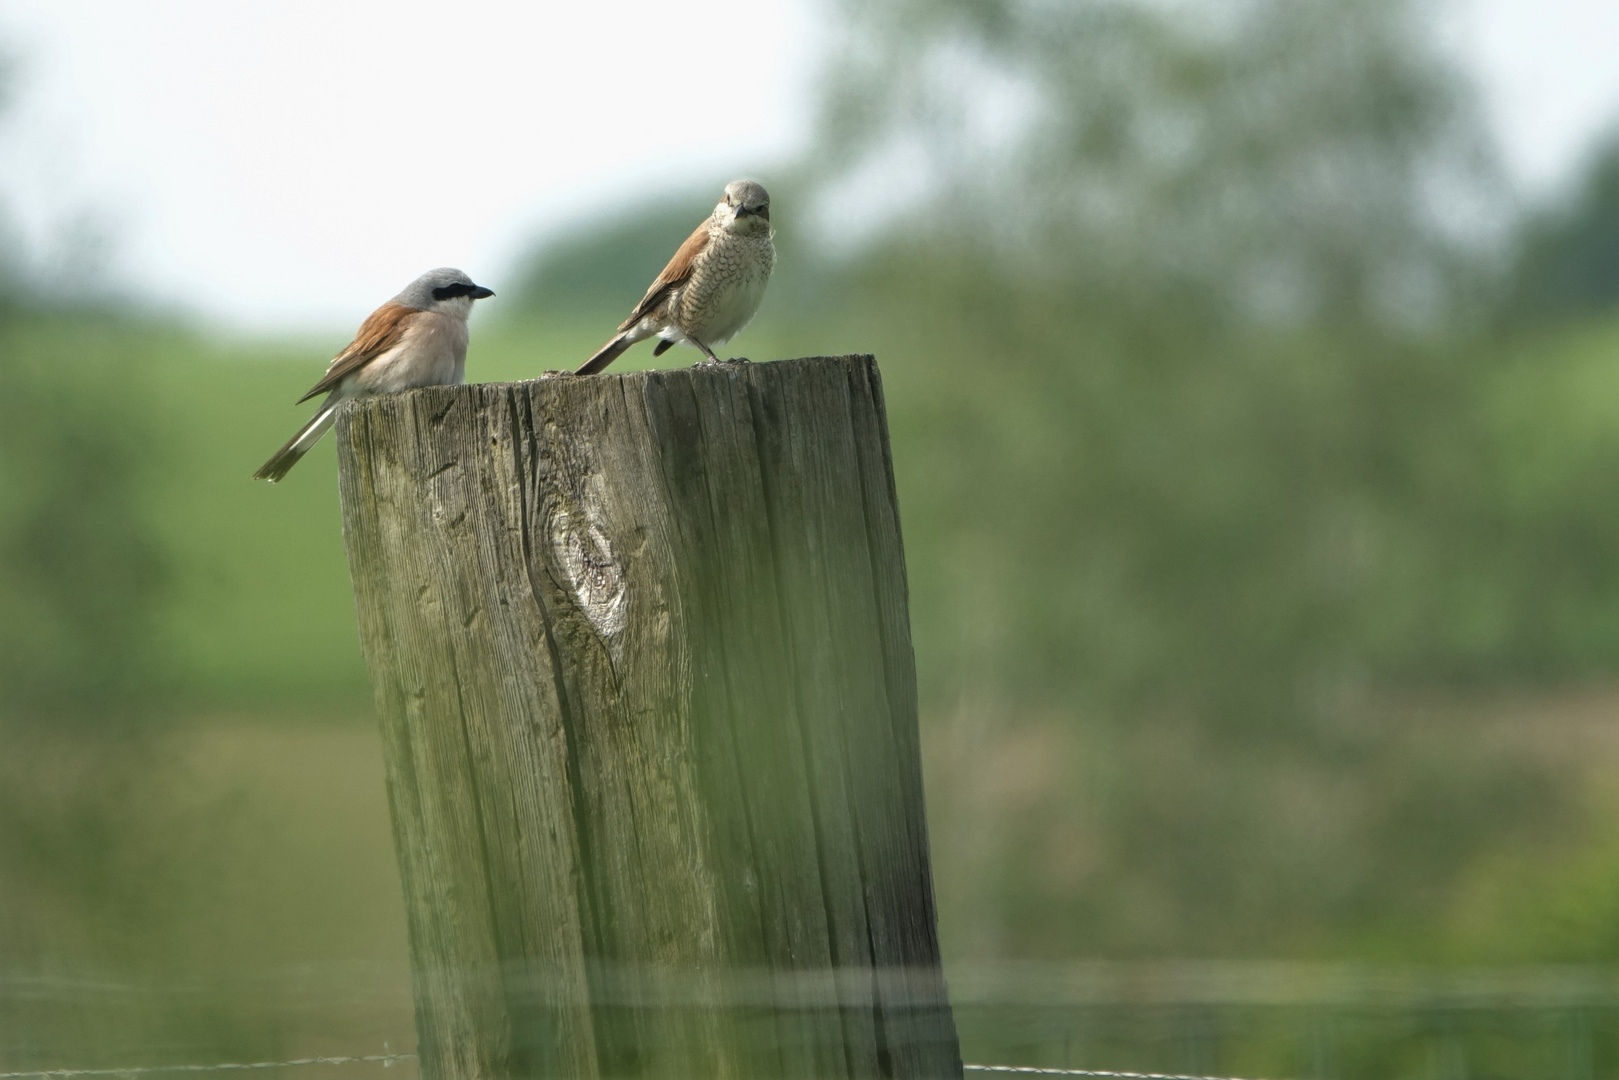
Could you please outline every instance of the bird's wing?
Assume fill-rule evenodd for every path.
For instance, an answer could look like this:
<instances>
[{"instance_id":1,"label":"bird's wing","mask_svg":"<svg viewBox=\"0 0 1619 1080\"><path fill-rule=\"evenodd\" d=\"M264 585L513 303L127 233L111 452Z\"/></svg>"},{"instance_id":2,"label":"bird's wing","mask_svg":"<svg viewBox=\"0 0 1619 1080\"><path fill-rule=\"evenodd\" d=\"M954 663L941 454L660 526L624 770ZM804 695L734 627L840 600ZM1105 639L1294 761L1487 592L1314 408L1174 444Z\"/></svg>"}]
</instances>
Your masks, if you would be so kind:
<instances>
[{"instance_id":1,"label":"bird's wing","mask_svg":"<svg viewBox=\"0 0 1619 1080\"><path fill-rule=\"evenodd\" d=\"M643 298L625 321L618 328L620 332L628 329L648 315L667 297L670 292L684 284L690 277L696 259L709 243L708 223L704 221L682 244L663 270L654 281Z\"/></svg>"},{"instance_id":2,"label":"bird's wing","mask_svg":"<svg viewBox=\"0 0 1619 1080\"><path fill-rule=\"evenodd\" d=\"M365 320L352 342L333 359L322 379L300 399L299 404L334 388L347 376L400 343L412 317L419 313L417 309L394 303L388 303L379 308Z\"/></svg>"}]
</instances>

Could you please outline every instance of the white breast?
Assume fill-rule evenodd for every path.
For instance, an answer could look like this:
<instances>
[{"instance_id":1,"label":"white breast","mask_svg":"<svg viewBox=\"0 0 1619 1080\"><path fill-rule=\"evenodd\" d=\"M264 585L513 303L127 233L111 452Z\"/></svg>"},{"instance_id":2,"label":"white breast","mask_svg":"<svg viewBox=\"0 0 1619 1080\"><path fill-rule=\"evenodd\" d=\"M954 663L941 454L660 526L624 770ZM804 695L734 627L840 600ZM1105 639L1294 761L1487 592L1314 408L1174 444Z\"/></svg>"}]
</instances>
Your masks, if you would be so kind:
<instances>
[{"instance_id":1,"label":"white breast","mask_svg":"<svg viewBox=\"0 0 1619 1080\"><path fill-rule=\"evenodd\" d=\"M723 344L742 330L757 312L762 302L774 261L774 250L769 236L745 237L720 233L706 252L682 303L689 329L710 347Z\"/></svg>"},{"instance_id":2,"label":"white breast","mask_svg":"<svg viewBox=\"0 0 1619 1080\"><path fill-rule=\"evenodd\" d=\"M421 386L459 383L464 380L464 367L469 335L466 321L453 315L423 312L412 317L399 343L364 367L356 376L356 388L365 393L385 393Z\"/></svg>"},{"instance_id":3,"label":"white breast","mask_svg":"<svg viewBox=\"0 0 1619 1080\"><path fill-rule=\"evenodd\" d=\"M723 344L740 332L760 309L769 278L762 274L752 274L744 277L716 297L706 342L715 345Z\"/></svg>"}]
</instances>

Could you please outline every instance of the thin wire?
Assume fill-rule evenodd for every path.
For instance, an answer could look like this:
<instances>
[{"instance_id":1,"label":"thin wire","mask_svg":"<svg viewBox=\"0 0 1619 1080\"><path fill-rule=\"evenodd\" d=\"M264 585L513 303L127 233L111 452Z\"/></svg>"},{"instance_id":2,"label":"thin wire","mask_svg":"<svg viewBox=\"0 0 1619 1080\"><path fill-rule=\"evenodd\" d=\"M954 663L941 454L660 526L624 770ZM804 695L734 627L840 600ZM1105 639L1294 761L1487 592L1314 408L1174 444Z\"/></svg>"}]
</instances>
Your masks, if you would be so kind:
<instances>
[{"instance_id":1,"label":"thin wire","mask_svg":"<svg viewBox=\"0 0 1619 1080\"><path fill-rule=\"evenodd\" d=\"M378 1055L315 1057L272 1062L224 1063L207 1065L140 1066L136 1067L89 1069L62 1069L0 1073L0 1080L46 1080L46 1078L112 1076L173 1072L203 1072L237 1070L256 1070L325 1064L380 1063L389 1066L396 1062L415 1059L418 1055L411 1053L390 1053Z\"/></svg>"},{"instance_id":2,"label":"thin wire","mask_svg":"<svg viewBox=\"0 0 1619 1080\"><path fill-rule=\"evenodd\" d=\"M378 1063L389 1066L396 1062L416 1059L417 1055L412 1053L378 1055L315 1057L282 1061L199 1065L146 1066L92 1069L62 1069L0 1073L0 1080L49 1080L55 1078L132 1075L171 1072L200 1072L271 1069L325 1064ZM1124 1080L1241 1080L1236 1078L1116 1071L1047 1068L1023 1066L966 1064L962 1067L967 1071L1038 1075L1100 1077Z\"/></svg>"},{"instance_id":3,"label":"thin wire","mask_svg":"<svg viewBox=\"0 0 1619 1080\"><path fill-rule=\"evenodd\" d=\"M981 1065L967 1064L962 1067L967 1071L1039 1075L1100 1077L1109 1078L1124 1078L1128 1080L1241 1080L1241 1078L1219 1077L1116 1071L1048 1068L1024 1066L992 1065Z\"/></svg>"}]
</instances>

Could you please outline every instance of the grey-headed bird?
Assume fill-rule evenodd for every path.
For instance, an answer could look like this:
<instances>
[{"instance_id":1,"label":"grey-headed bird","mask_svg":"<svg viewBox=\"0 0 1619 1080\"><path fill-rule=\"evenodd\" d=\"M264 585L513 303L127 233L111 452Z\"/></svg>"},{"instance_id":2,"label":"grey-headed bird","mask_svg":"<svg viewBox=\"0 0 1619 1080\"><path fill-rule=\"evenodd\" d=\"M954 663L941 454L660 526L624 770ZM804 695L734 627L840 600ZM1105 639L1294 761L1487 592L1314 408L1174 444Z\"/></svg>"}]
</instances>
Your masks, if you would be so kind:
<instances>
[{"instance_id":1,"label":"grey-headed bird","mask_svg":"<svg viewBox=\"0 0 1619 1080\"><path fill-rule=\"evenodd\" d=\"M760 306L775 261L769 195L759 183L739 179L727 185L724 196L708 219L687 238L613 337L573 373L579 376L599 372L635 343L655 336L662 338L652 353L656 357L682 341L702 351L710 362L719 362L712 347L724 344L744 328Z\"/></svg>"},{"instance_id":2,"label":"grey-headed bird","mask_svg":"<svg viewBox=\"0 0 1619 1080\"><path fill-rule=\"evenodd\" d=\"M328 396L314 416L252 478L278 482L333 425L338 405L350 398L423 386L462 383L469 336L467 321L474 301L495 295L490 289L475 284L463 271L442 267L423 274L364 321L352 342L332 360L324 376L297 403L327 392Z\"/></svg>"}]
</instances>

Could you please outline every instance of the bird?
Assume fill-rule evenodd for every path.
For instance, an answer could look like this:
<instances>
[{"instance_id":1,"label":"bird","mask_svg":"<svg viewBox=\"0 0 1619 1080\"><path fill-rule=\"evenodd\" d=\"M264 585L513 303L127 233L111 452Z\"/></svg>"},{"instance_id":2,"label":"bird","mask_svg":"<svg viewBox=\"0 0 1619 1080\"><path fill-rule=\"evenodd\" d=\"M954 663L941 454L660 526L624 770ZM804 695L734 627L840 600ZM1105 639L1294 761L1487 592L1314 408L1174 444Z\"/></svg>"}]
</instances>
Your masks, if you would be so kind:
<instances>
[{"instance_id":1,"label":"bird","mask_svg":"<svg viewBox=\"0 0 1619 1080\"><path fill-rule=\"evenodd\" d=\"M494 291L474 283L466 273L449 267L427 271L365 319L352 342L331 361L324 376L297 402L301 403L326 392L327 397L313 417L252 476L276 484L332 426L338 406L347 399L429 385L462 383L469 336L467 321L474 301L494 296Z\"/></svg>"},{"instance_id":2,"label":"bird","mask_svg":"<svg viewBox=\"0 0 1619 1080\"><path fill-rule=\"evenodd\" d=\"M711 215L685 240L614 336L572 374L585 375L600 372L633 344L654 336L661 338L652 355L658 356L682 341L702 351L709 362L720 363L712 348L725 343L742 330L758 311L775 262L769 195L761 184L745 179L730 182Z\"/></svg>"}]
</instances>

